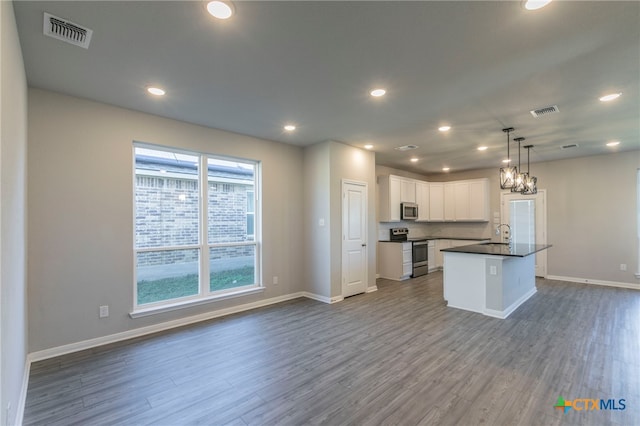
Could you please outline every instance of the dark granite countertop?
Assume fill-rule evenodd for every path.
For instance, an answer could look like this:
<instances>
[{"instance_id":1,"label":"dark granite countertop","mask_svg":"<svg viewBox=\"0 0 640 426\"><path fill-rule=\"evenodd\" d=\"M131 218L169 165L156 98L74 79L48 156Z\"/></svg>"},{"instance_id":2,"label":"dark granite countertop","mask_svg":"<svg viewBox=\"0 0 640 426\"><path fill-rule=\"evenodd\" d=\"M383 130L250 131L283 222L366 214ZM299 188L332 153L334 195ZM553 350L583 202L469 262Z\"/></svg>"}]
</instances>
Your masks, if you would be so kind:
<instances>
[{"instance_id":1,"label":"dark granite countertop","mask_svg":"<svg viewBox=\"0 0 640 426\"><path fill-rule=\"evenodd\" d=\"M552 245L528 244L515 244L511 247L505 243L486 243L482 244L476 244L444 249L440 251L445 252L489 255L519 257L524 257L546 249L552 247Z\"/></svg>"},{"instance_id":2,"label":"dark granite countertop","mask_svg":"<svg viewBox=\"0 0 640 426\"><path fill-rule=\"evenodd\" d=\"M414 237L410 238L406 241L397 241L383 240L379 240L379 242L392 242L396 243L409 242L421 241L436 240L444 240L442 239L451 240L462 240L477 241L481 241L490 240L490 238L466 237L457 237L435 236L426 236L422 237Z\"/></svg>"}]
</instances>

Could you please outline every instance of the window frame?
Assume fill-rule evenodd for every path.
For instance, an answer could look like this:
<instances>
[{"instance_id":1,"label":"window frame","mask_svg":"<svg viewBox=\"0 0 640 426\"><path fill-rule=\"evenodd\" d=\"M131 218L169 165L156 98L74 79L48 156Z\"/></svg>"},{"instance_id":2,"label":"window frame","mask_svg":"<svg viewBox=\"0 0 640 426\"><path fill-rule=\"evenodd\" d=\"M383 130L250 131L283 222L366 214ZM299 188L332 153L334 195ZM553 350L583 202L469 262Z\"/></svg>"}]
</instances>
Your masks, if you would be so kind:
<instances>
[{"instance_id":1,"label":"window frame","mask_svg":"<svg viewBox=\"0 0 640 426\"><path fill-rule=\"evenodd\" d=\"M256 160L188 150L181 148L133 141L132 158L133 177L132 181L133 223L133 304L130 316L135 318L201 304L259 292L265 290L262 281L261 206L259 194L261 194L261 162ZM153 247L137 247L136 236L137 223L136 212L137 179L136 148L140 148L194 156L198 157L198 171L195 179L198 184L198 244L193 244ZM213 159L250 164L253 166L254 222L254 234L246 236L253 237L252 241L209 243L209 180L208 159ZM146 252L159 252L173 250L198 250L198 294L141 304L138 303L138 254ZM215 291L210 291L210 254L212 248L235 247L245 247L254 246L254 283ZM159 173L150 172L149 176L176 177Z\"/></svg>"},{"instance_id":2,"label":"window frame","mask_svg":"<svg viewBox=\"0 0 640 426\"><path fill-rule=\"evenodd\" d=\"M256 223L255 218L256 202L255 187L254 190L246 190L247 196L246 218L247 228L247 237L251 236L255 239L255 233ZM252 233L249 233L249 217L251 214L253 225ZM250 210L250 203L252 208ZM253 202L249 203L249 201L250 200ZM251 194L251 197L248 195Z\"/></svg>"}]
</instances>

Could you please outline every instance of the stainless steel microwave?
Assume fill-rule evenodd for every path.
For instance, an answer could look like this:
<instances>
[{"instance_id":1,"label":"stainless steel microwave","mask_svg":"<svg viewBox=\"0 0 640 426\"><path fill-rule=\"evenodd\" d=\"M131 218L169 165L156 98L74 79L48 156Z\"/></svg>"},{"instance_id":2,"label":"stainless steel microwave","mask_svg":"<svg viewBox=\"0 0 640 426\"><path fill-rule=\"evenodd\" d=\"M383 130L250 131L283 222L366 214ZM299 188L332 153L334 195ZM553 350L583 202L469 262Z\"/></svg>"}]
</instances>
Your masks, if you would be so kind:
<instances>
[{"instance_id":1,"label":"stainless steel microwave","mask_svg":"<svg viewBox=\"0 0 640 426\"><path fill-rule=\"evenodd\" d=\"M418 205L414 203L403 202L402 204L401 202L401 219L404 220L414 220L418 219Z\"/></svg>"}]
</instances>

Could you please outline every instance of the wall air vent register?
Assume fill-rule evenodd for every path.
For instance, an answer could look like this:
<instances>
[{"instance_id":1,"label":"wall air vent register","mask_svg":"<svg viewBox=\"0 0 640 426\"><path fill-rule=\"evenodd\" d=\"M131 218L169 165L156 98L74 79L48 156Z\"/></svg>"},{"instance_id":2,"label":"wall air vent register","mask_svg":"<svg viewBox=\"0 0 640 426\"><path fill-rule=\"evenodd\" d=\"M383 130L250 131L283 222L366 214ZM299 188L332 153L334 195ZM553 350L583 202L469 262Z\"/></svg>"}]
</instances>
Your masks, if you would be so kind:
<instances>
[{"instance_id":1,"label":"wall air vent register","mask_svg":"<svg viewBox=\"0 0 640 426\"><path fill-rule=\"evenodd\" d=\"M61 18L57 17L45 12L44 14L43 27L43 34L50 37L81 47L88 49L91 39L93 31L89 29Z\"/></svg>"}]
</instances>

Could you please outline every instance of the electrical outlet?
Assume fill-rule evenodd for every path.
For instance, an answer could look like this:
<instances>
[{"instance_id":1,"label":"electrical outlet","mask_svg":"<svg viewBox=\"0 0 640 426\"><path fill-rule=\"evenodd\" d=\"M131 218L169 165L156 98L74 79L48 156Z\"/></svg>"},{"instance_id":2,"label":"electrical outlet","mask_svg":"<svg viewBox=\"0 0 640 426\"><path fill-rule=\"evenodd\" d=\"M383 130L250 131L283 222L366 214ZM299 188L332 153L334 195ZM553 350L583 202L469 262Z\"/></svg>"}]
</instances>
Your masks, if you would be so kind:
<instances>
[{"instance_id":1,"label":"electrical outlet","mask_svg":"<svg viewBox=\"0 0 640 426\"><path fill-rule=\"evenodd\" d=\"M490 275L497 275L497 267L495 265L491 265L490 268Z\"/></svg>"},{"instance_id":2,"label":"electrical outlet","mask_svg":"<svg viewBox=\"0 0 640 426\"><path fill-rule=\"evenodd\" d=\"M620 264L620 270L623 271L627 271L627 264Z\"/></svg>"},{"instance_id":3,"label":"electrical outlet","mask_svg":"<svg viewBox=\"0 0 640 426\"><path fill-rule=\"evenodd\" d=\"M273 279L273 285L278 285L279 283L279 281L278 276L274 276Z\"/></svg>"},{"instance_id":4,"label":"electrical outlet","mask_svg":"<svg viewBox=\"0 0 640 426\"><path fill-rule=\"evenodd\" d=\"M104 305L99 307L99 318L104 318L109 317L109 307L108 305Z\"/></svg>"}]
</instances>

